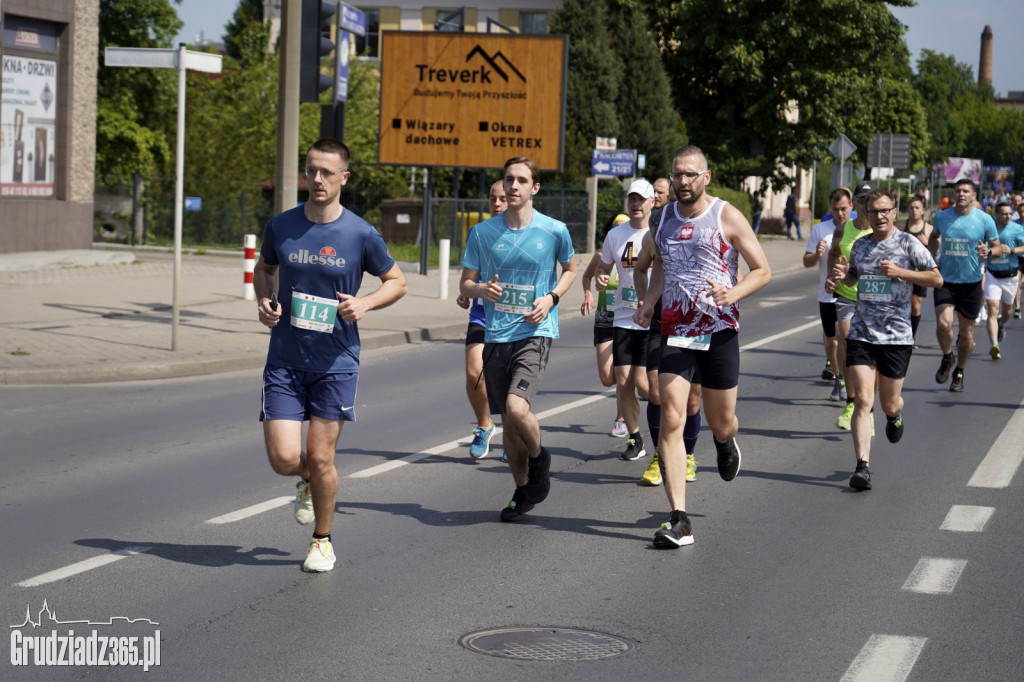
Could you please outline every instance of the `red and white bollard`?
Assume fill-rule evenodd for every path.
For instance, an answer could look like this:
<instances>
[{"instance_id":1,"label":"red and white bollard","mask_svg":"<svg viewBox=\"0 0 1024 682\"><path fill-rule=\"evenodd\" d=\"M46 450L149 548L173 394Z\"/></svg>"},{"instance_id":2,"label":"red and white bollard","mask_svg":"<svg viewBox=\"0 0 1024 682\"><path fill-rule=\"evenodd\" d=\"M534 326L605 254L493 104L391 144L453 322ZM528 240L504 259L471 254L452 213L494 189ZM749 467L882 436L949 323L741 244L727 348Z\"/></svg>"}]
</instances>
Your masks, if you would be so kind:
<instances>
[{"instance_id":1,"label":"red and white bollard","mask_svg":"<svg viewBox=\"0 0 1024 682\"><path fill-rule=\"evenodd\" d=\"M255 300L255 294L253 282L253 276L255 265L255 256L256 234L246 234L244 237L244 289L243 294L244 300L250 301Z\"/></svg>"}]
</instances>

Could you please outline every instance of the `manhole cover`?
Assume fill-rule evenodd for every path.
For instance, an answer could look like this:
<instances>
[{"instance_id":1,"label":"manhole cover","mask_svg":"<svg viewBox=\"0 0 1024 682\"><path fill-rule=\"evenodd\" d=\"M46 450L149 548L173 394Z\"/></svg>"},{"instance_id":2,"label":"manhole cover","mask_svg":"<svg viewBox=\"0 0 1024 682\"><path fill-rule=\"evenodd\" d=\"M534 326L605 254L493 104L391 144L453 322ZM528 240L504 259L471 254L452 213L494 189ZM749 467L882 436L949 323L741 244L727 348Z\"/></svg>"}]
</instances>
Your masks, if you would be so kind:
<instances>
[{"instance_id":1,"label":"manhole cover","mask_svg":"<svg viewBox=\"0 0 1024 682\"><path fill-rule=\"evenodd\" d=\"M472 651L494 656L531 661L580 661L604 659L635 650L636 642L607 633L569 628L547 627L504 627L482 630L464 635L459 640L460 645Z\"/></svg>"}]
</instances>

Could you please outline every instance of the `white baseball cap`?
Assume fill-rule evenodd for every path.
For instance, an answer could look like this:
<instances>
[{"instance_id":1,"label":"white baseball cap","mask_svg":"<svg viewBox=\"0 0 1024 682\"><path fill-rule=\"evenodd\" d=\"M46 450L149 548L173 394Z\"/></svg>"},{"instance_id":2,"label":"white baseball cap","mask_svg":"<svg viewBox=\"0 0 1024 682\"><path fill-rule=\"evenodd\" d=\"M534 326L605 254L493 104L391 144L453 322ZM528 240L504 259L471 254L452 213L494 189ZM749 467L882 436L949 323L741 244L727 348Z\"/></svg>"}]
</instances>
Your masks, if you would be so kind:
<instances>
[{"instance_id":1,"label":"white baseball cap","mask_svg":"<svg viewBox=\"0 0 1024 682\"><path fill-rule=\"evenodd\" d=\"M627 191L627 196L630 194L638 194L646 199L653 198L655 194L653 186L646 179L640 178L632 182Z\"/></svg>"}]
</instances>

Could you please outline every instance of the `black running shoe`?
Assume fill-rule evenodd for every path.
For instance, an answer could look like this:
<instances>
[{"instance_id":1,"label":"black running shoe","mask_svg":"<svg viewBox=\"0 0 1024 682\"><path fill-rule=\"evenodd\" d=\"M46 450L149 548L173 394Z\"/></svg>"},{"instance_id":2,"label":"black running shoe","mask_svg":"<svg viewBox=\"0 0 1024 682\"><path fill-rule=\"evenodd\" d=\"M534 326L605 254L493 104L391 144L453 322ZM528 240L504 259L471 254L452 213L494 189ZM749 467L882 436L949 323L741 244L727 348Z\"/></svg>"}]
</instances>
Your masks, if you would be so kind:
<instances>
[{"instance_id":1,"label":"black running shoe","mask_svg":"<svg viewBox=\"0 0 1024 682\"><path fill-rule=\"evenodd\" d=\"M902 419L902 415L898 415L892 419L887 417L885 431L887 439L892 443L896 443L902 438L904 427Z\"/></svg>"},{"instance_id":2,"label":"black running shoe","mask_svg":"<svg viewBox=\"0 0 1024 682\"><path fill-rule=\"evenodd\" d=\"M526 499L529 504L533 505L543 502L549 494L550 488L550 477L549 473L551 457L548 451L542 446L537 458L528 459L528 481L525 487Z\"/></svg>"},{"instance_id":3,"label":"black running shoe","mask_svg":"<svg viewBox=\"0 0 1024 682\"><path fill-rule=\"evenodd\" d=\"M510 502L500 512L500 521L505 522L519 522L525 517L526 513L532 509L534 505L527 502L526 497L527 497L525 487L517 487Z\"/></svg>"},{"instance_id":4,"label":"black running shoe","mask_svg":"<svg viewBox=\"0 0 1024 682\"><path fill-rule=\"evenodd\" d=\"M940 364L939 368L935 375L935 381L940 384L944 383L948 380L950 371L952 369L954 361L954 357L952 353L947 355L943 355Z\"/></svg>"},{"instance_id":5,"label":"black running shoe","mask_svg":"<svg viewBox=\"0 0 1024 682\"><path fill-rule=\"evenodd\" d=\"M868 463L862 460L858 460L856 469L849 482L850 487L858 491L871 490L871 477Z\"/></svg>"},{"instance_id":6,"label":"black running shoe","mask_svg":"<svg viewBox=\"0 0 1024 682\"><path fill-rule=\"evenodd\" d=\"M997 342L1001 343L1004 341L1006 332L1004 324L998 324L997 338Z\"/></svg>"},{"instance_id":7,"label":"black running shoe","mask_svg":"<svg viewBox=\"0 0 1024 682\"><path fill-rule=\"evenodd\" d=\"M740 469L741 461L741 453L734 437L724 444L712 438L717 451L717 465L721 478L726 481L730 481L734 479Z\"/></svg>"},{"instance_id":8,"label":"black running shoe","mask_svg":"<svg viewBox=\"0 0 1024 682\"><path fill-rule=\"evenodd\" d=\"M655 534L652 542L655 547L674 549L693 543L692 526L684 511L672 510L669 521L663 524Z\"/></svg>"},{"instance_id":9,"label":"black running shoe","mask_svg":"<svg viewBox=\"0 0 1024 682\"><path fill-rule=\"evenodd\" d=\"M963 374L963 370L958 369L954 371L949 390L952 392L963 392L964 388Z\"/></svg>"},{"instance_id":10,"label":"black running shoe","mask_svg":"<svg viewBox=\"0 0 1024 682\"><path fill-rule=\"evenodd\" d=\"M643 457L647 454L644 448L642 441L638 442L635 438L629 438L627 441L627 447L624 452L620 455L620 459L628 461L634 461Z\"/></svg>"},{"instance_id":11,"label":"black running shoe","mask_svg":"<svg viewBox=\"0 0 1024 682\"><path fill-rule=\"evenodd\" d=\"M833 370L830 361L826 360L826 364L822 371L821 376L822 380L827 381L834 381L836 378L836 374Z\"/></svg>"}]
</instances>

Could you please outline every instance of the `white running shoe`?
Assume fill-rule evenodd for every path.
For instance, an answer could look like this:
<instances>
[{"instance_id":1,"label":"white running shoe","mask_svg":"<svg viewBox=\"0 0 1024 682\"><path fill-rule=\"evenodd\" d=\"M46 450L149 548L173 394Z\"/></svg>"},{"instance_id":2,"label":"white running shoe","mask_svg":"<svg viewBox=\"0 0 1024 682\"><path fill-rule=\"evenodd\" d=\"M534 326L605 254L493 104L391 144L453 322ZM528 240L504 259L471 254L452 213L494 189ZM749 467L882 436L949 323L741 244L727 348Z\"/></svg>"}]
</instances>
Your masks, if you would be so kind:
<instances>
[{"instance_id":1,"label":"white running shoe","mask_svg":"<svg viewBox=\"0 0 1024 682\"><path fill-rule=\"evenodd\" d=\"M311 541L306 557L301 570L308 572L326 572L332 570L336 561L336 557L330 540L326 539L318 539L314 538Z\"/></svg>"},{"instance_id":2,"label":"white running shoe","mask_svg":"<svg viewBox=\"0 0 1024 682\"><path fill-rule=\"evenodd\" d=\"M610 434L612 437L623 438L628 437L628 430L624 421L618 419L614 421L612 429Z\"/></svg>"},{"instance_id":3,"label":"white running shoe","mask_svg":"<svg viewBox=\"0 0 1024 682\"><path fill-rule=\"evenodd\" d=\"M315 518L311 493L308 482L300 479L296 484L297 491L293 506L295 520L302 525L306 525L313 522Z\"/></svg>"}]
</instances>

